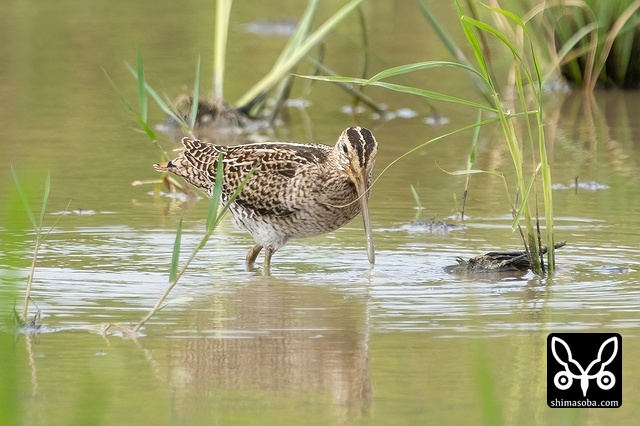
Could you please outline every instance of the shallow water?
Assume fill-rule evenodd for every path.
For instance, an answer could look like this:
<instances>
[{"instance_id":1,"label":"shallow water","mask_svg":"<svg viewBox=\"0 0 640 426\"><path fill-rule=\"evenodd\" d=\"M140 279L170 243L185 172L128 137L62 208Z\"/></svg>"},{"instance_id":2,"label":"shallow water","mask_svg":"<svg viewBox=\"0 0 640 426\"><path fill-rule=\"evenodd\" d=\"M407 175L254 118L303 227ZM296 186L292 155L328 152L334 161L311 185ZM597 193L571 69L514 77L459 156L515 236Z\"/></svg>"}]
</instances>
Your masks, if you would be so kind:
<instances>
[{"instance_id":1,"label":"shallow water","mask_svg":"<svg viewBox=\"0 0 640 426\"><path fill-rule=\"evenodd\" d=\"M51 170L52 190L45 223L55 226L40 253L32 295L42 313L43 328L36 334L2 335L3 381L12 389L10 409L18 424L472 424L483 423L483 396L493 390L504 424L632 424L638 416L640 296L640 204L637 93L598 93L599 116L591 127L581 95L557 96L546 112L553 171L556 239L568 244L557 252L558 272L549 280L528 273L505 275L453 275L444 271L458 256L468 258L488 251L520 249L519 236L511 231L508 201L502 182L489 175L472 177L464 227L441 232L415 222L433 219L454 222L455 200L461 197L465 179L441 172L465 169L471 135L464 134L430 146L390 168L374 187L370 205L378 263L370 272L360 218L331 235L291 242L273 257L272 277L244 270L244 256L253 241L225 220L171 294L172 303L150 320L137 339L97 333L105 323L130 324L142 318L165 289L178 219L184 214L183 261L203 235L207 205L152 195L152 185L131 186L132 181L158 178L150 165L158 160L157 150L141 134L100 71L103 66L133 101L136 87L121 62L135 62L135 40L140 40L149 81L172 96L192 82L196 55L210 64L212 11L209 3L193 0L181 5L113 2L106 11L78 7L68 0L53 7L9 3L1 6L0 24L13 37L0 50L0 89L5 101L1 117L3 162L0 202L7 206L11 179L8 162L28 181L43 182L46 171ZM550 410L546 405L546 337L550 332L619 332L623 337L623 406L618 409ZM376 175L393 159L419 143L475 121L475 113L438 104L439 113L451 121L438 129L422 122L433 114L419 100L371 88L370 94L396 111L406 107L419 113L380 124L364 112L357 121L373 130L380 144ZM373 46L390 65L412 62L419 58L447 58L436 42L414 43L434 37L412 5L399 3L393 11L382 5L367 8ZM281 17L267 7L237 3L230 40L226 94L234 100L269 67L284 40L244 33L242 24ZM291 125L278 128L281 139L330 143L355 120L340 110L351 101L336 88L316 84L306 110L290 109ZM476 167L512 175L508 154L498 135L488 128L482 134ZM348 75L358 64L350 39L358 35L348 24L332 36L328 65ZM414 84L438 84L437 90L476 96L466 77L435 73L412 77ZM7 265L2 267L3 286L16 282L22 295L33 234L18 236L9 251L20 254L19 278L13 278ZM2 209L2 236L7 243L11 215ZM413 184L426 208L417 210L408 184ZM301 5L290 1L283 9L299 16ZM451 9L441 5L439 11L456 28ZM479 383L482 373L490 375L490 389ZM152 109L152 122L162 122L162 112ZM304 114L312 118L312 130L305 128ZM70 199L70 214L62 214Z\"/></svg>"}]
</instances>

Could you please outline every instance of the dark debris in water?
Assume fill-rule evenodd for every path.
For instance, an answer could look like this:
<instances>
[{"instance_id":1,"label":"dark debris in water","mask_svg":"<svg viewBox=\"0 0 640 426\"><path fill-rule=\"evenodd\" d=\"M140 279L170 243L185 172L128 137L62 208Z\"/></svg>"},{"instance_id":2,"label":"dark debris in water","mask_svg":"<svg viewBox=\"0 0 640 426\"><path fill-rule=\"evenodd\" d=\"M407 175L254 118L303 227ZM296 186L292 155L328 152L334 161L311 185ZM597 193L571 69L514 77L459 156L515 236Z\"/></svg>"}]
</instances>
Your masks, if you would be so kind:
<instances>
[{"instance_id":1,"label":"dark debris in water","mask_svg":"<svg viewBox=\"0 0 640 426\"><path fill-rule=\"evenodd\" d=\"M255 105L263 100L262 94L245 106L240 108L234 108L223 100L213 99L199 99L193 132L193 136L199 139L214 143L231 144L230 140L237 139L244 143L243 138L252 135L255 131L260 130L268 126L264 121L253 118L249 113ZM173 118L169 117L155 128L164 132L172 140L179 142L184 136L188 136ZM186 123L191 121L193 97L188 95L181 95L174 102L177 112Z\"/></svg>"},{"instance_id":2,"label":"dark debris in water","mask_svg":"<svg viewBox=\"0 0 640 426\"><path fill-rule=\"evenodd\" d=\"M523 251L510 251L508 252L491 252L466 260L459 257L455 258L458 264L449 266L444 269L451 273L490 273L503 272L526 271L531 269L531 263L527 252ZM566 245L566 240L555 244L555 249L558 249ZM546 246L542 248L542 255L547 252Z\"/></svg>"}]
</instances>

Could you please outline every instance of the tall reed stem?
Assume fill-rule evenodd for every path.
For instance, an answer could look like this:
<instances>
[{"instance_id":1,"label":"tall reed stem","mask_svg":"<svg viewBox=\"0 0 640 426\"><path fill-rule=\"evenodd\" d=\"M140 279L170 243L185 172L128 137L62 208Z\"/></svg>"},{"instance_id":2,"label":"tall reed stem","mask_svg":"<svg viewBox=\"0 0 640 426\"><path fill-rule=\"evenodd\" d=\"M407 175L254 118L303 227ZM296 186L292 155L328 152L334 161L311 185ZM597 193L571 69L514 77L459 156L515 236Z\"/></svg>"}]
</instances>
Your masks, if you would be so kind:
<instances>
[{"instance_id":1,"label":"tall reed stem","mask_svg":"<svg viewBox=\"0 0 640 426\"><path fill-rule=\"evenodd\" d=\"M214 98L220 100L224 99L223 94L223 89L226 51L228 31L230 13L232 5L232 0L216 0L215 30L214 68L213 73L214 77L213 82L213 92Z\"/></svg>"}]
</instances>

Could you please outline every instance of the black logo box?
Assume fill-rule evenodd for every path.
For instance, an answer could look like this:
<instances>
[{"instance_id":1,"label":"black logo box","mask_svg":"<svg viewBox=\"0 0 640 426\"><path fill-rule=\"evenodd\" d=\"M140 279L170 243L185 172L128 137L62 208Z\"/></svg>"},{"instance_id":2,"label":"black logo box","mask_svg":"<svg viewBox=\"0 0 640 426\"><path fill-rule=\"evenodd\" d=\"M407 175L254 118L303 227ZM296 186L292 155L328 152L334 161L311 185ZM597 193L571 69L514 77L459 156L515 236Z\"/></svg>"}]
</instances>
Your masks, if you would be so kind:
<instances>
[{"instance_id":1,"label":"black logo box","mask_svg":"<svg viewBox=\"0 0 640 426\"><path fill-rule=\"evenodd\" d=\"M552 408L572 408L579 407L602 408L616 408L622 405L622 340L619 333L551 333L547 339L547 403Z\"/></svg>"}]
</instances>

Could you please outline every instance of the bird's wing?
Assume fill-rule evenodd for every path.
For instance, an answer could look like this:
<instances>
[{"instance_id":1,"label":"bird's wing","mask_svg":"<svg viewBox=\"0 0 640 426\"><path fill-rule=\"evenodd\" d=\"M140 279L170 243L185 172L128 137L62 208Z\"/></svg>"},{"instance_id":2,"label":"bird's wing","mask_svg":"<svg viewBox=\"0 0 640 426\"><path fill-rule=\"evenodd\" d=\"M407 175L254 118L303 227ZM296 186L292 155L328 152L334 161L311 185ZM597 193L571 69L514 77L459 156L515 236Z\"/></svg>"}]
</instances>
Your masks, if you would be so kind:
<instances>
[{"instance_id":1,"label":"bird's wing","mask_svg":"<svg viewBox=\"0 0 640 426\"><path fill-rule=\"evenodd\" d=\"M228 199L243 181L251 170L255 167L255 171L236 200L236 204L246 209L248 213L264 216L284 216L292 214L296 211L291 195L291 189L303 174L313 172L318 164L326 160L327 153L330 147L322 145L312 145L280 143L228 146L218 146L197 141L183 141L185 148L183 155L195 168L203 171L213 185L215 181L218 155L222 152L224 172L223 198Z\"/></svg>"}]
</instances>

